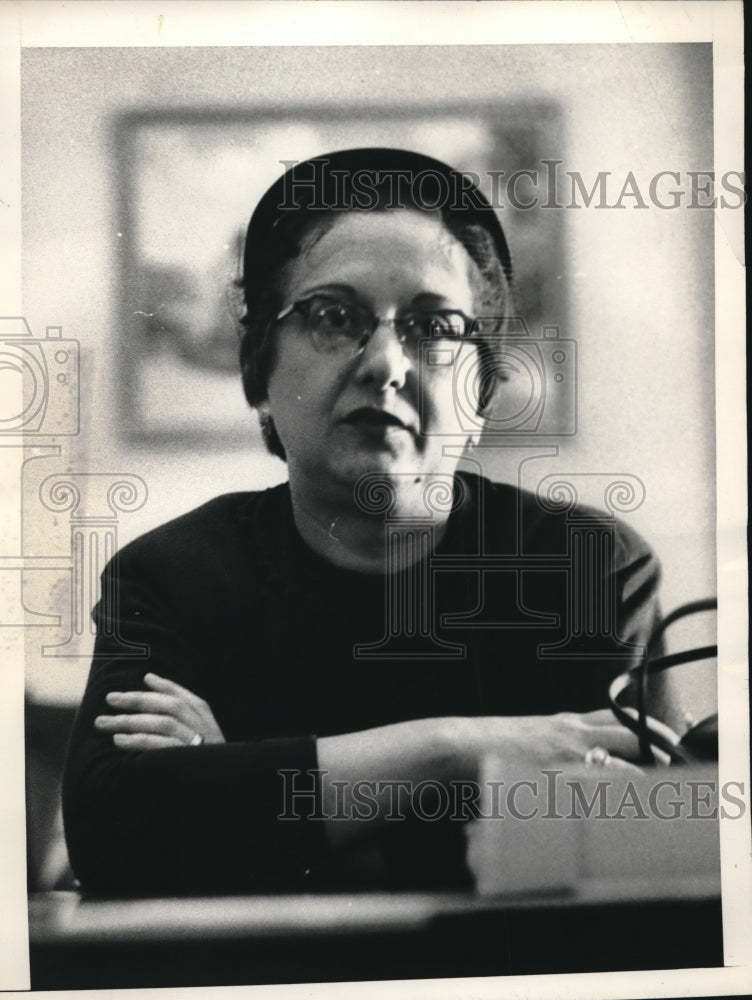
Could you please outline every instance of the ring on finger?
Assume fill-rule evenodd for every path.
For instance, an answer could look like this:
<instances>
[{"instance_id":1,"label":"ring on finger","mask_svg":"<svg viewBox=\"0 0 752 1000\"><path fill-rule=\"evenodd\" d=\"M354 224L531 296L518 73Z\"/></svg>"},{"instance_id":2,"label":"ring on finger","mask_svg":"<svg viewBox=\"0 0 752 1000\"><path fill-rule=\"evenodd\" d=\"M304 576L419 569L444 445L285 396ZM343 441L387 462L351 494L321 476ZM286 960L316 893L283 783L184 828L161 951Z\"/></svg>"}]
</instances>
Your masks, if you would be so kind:
<instances>
[{"instance_id":1,"label":"ring on finger","mask_svg":"<svg viewBox=\"0 0 752 1000\"><path fill-rule=\"evenodd\" d=\"M587 750L584 756L585 765L591 767L604 767L610 762L611 758L609 753L604 747L596 746Z\"/></svg>"},{"instance_id":2,"label":"ring on finger","mask_svg":"<svg viewBox=\"0 0 752 1000\"><path fill-rule=\"evenodd\" d=\"M192 738L189 743L190 746L197 746L202 745L205 741L204 736L197 732Z\"/></svg>"}]
</instances>

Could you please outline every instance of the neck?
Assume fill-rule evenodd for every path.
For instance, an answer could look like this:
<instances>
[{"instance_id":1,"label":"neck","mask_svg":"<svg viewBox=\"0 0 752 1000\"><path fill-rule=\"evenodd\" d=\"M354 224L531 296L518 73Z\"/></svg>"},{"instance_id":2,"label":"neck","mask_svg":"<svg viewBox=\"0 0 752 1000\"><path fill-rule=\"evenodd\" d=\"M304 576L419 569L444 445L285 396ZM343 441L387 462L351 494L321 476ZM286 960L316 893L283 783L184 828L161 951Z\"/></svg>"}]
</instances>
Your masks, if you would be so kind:
<instances>
[{"instance_id":1,"label":"neck","mask_svg":"<svg viewBox=\"0 0 752 1000\"><path fill-rule=\"evenodd\" d=\"M394 572L413 564L428 554L428 537L433 546L438 545L446 531L449 512L438 512L427 505L424 496L431 477L389 479L387 475L375 482L370 494L356 497L352 486L323 488L291 470L290 483L294 520L301 537L313 551L335 565L368 573ZM408 529L417 520L432 524L431 534L416 542L416 533ZM390 534L392 541L387 561L386 533L385 525L387 516L396 530Z\"/></svg>"}]
</instances>

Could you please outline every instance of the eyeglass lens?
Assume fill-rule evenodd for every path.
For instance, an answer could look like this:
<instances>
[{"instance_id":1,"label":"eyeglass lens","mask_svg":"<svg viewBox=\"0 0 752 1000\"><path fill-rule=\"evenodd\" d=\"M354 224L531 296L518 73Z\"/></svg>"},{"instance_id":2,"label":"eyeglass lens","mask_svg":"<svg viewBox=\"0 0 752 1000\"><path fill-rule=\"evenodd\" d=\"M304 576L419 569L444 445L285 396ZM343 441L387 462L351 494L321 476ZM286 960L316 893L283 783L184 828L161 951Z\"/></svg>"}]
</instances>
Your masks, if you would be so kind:
<instances>
[{"instance_id":1,"label":"eyeglass lens","mask_svg":"<svg viewBox=\"0 0 752 1000\"><path fill-rule=\"evenodd\" d=\"M366 306L355 303L347 303L324 297L315 297L295 304L303 318L317 349L323 352L346 351L356 353L363 349L382 321L389 323L406 349L417 356L421 342L428 338L461 339L468 334L468 320L460 311L444 310L424 310L407 312L389 320L378 319Z\"/></svg>"}]
</instances>

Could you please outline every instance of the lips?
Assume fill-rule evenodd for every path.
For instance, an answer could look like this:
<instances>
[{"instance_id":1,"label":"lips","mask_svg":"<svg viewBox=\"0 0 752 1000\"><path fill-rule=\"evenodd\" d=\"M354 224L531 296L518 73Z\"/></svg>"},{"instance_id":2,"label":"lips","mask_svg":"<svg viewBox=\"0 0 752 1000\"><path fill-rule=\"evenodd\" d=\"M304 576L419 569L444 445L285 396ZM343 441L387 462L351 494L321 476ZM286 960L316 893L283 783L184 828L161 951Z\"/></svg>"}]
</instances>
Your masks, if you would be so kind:
<instances>
[{"instance_id":1,"label":"lips","mask_svg":"<svg viewBox=\"0 0 752 1000\"><path fill-rule=\"evenodd\" d=\"M360 407L350 412L344 419L344 423L361 428L378 430L393 427L413 432L413 428L395 414L388 411L374 407Z\"/></svg>"}]
</instances>

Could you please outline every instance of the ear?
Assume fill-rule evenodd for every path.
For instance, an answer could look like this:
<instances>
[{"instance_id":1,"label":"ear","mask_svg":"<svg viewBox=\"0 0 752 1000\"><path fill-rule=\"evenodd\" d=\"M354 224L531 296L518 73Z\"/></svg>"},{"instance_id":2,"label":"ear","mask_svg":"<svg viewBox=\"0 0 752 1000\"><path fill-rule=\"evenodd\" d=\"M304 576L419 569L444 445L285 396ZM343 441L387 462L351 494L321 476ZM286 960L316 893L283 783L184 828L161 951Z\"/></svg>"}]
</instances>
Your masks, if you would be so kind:
<instances>
[{"instance_id":1,"label":"ear","mask_svg":"<svg viewBox=\"0 0 752 1000\"><path fill-rule=\"evenodd\" d=\"M268 400L264 400L255 405L255 407L260 425L265 438L274 431L274 423L271 413L271 409Z\"/></svg>"},{"instance_id":2,"label":"ear","mask_svg":"<svg viewBox=\"0 0 752 1000\"><path fill-rule=\"evenodd\" d=\"M270 453L286 461L286 452L277 432L268 402L265 401L256 407L259 419L263 439Z\"/></svg>"},{"instance_id":3,"label":"ear","mask_svg":"<svg viewBox=\"0 0 752 1000\"><path fill-rule=\"evenodd\" d=\"M264 400L256 406L259 422L265 437L274 432L274 424L268 400Z\"/></svg>"}]
</instances>

